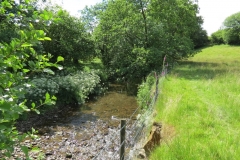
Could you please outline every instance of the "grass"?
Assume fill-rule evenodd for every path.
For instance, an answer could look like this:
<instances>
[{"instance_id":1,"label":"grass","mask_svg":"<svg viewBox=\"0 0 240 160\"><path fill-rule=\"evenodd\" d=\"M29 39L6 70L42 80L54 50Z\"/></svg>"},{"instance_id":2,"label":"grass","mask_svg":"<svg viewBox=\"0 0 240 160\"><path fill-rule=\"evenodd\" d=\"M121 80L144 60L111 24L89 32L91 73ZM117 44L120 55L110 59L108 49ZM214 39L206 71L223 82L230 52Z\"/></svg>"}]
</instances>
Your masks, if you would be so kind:
<instances>
[{"instance_id":1,"label":"grass","mask_svg":"<svg viewBox=\"0 0 240 160\"><path fill-rule=\"evenodd\" d=\"M156 106L157 114L154 121L159 121L163 123L163 128L162 133L163 139L161 145L154 150L150 156L150 160L232 160L236 160L240 159L240 47L223 45L206 48L196 55L186 61L182 61L167 77L163 84L162 93L159 98Z\"/></svg>"},{"instance_id":2,"label":"grass","mask_svg":"<svg viewBox=\"0 0 240 160\"><path fill-rule=\"evenodd\" d=\"M90 71L92 69L96 69L94 70L99 69L103 69L104 67L100 59L98 58L94 58L93 60L85 62L81 61L80 62L81 65L84 66L84 71Z\"/></svg>"}]
</instances>

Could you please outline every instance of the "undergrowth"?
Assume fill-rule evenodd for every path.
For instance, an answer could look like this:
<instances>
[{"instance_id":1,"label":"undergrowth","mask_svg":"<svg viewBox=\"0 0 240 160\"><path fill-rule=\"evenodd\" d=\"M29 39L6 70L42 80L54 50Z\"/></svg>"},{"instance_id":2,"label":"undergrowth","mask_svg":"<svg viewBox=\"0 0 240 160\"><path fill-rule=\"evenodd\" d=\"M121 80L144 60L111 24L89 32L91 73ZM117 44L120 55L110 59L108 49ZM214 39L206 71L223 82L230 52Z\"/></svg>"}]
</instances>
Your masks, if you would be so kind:
<instances>
[{"instance_id":1,"label":"undergrowth","mask_svg":"<svg viewBox=\"0 0 240 160\"><path fill-rule=\"evenodd\" d=\"M57 101L56 105L48 106L45 105L38 109L42 111L48 110L53 107L70 104L73 105L78 105L83 104L90 94L99 95L103 93L107 88L103 85L105 78L102 73L98 70L92 70L90 71L76 71L72 73L64 72L60 72L53 75L40 74L30 78L26 84L26 86L32 86L27 88L26 92L23 98L28 99L27 104L30 105L35 102L37 106L41 105L41 101L43 101L45 97L46 93L53 95L57 97Z\"/></svg>"}]
</instances>

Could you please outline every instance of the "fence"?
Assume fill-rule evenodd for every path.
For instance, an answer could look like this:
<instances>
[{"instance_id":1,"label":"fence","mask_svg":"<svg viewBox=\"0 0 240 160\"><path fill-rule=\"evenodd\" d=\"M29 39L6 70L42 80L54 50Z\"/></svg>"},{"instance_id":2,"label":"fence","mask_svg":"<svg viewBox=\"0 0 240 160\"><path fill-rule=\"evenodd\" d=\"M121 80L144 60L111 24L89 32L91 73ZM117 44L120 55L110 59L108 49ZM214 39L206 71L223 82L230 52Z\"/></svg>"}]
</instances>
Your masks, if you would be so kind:
<instances>
[{"instance_id":1,"label":"fence","mask_svg":"<svg viewBox=\"0 0 240 160\"><path fill-rule=\"evenodd\" d=\"M165 58L164 58L163 66L164 66L162 71L160 75L155 72L155 84L149 92L147 96L151 96L151 99L147 108L148 109L142 110L140 106L135 110L129 118L119 120L119 122L121 122L118 127L118 130L112 138L111 141L114 142L113 145L118 145L115 150L114 152L108 152L107 149L108 146L102 148L96 155L93 159L96 160L106 160L104 159L117 160L133 159L138 156L139 150L143 148L144 143L146 143L150 129L153 123L154 105L158 97L159 93L159 85L163 80L167 72L167 65L164 64L165 62ZM146 100L150 98L146 97L145 97ZM153 96L151 93L154 93Z\"/></svg>"}]
</instances>

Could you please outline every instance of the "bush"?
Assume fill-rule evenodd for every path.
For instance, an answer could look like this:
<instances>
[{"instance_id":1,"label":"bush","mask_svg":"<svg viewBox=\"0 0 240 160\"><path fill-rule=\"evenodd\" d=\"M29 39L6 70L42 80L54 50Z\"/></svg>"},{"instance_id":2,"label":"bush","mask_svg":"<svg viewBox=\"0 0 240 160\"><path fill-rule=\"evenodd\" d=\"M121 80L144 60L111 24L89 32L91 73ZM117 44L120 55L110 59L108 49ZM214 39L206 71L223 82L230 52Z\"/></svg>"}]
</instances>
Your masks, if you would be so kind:
<instances>
[{"instance_id":1,"label":"bush","mask_svg":"<svg viewBox=\"0 0 240 160\"><path fill-rule=\"evenodd\" d=\"M219 30L217 31L213 33L212 32L211 39L211 43L214 44L224 44L224 41L223 36L225 31L223 30Z\"/></svg>"},{"instance_id":2,"label":"bush","mask_svg":"<svg viewBox=\"0 0 240 160\"><path fill-rule=\"evenodd\" d=\"M88 95L94 92L95 87L100 83L100 77L93 71L88 73L86 72L79 71L74 74L70 74L66 76L62 76L56 77L56 80L60 87L57 97L61 99L57 100L62 104L66 104L73 103L81 104L84 103L86 98L88 98Z\"/></svg>"},{"instance_id":3,"label":"bush","mask_svg":"<svg viewBox=\"0 0 240 160\"><path fill-rule=\"evenodd\" d=\"M239 28L235 27L236 28L231 28L230 30L230 28L225 30L223 37L223 39L226 44L235 45L239 45L240 43L240 34L239 36L240 30L240 26Z\"/></svg>"},{"instance_id":4,"label":"bush","mask_svg":"<svg viewBox=\"0 0 240 160\"><path fill-rule=\"evenodd\" d=\"M25 98L28 99L28 105L31 105L32 102L39 102L35 104L38 106L41 105L41 101L43 101L47 92L50 96L55 95L57 98L57 104L59 105L70 104L83 104L90 94L101 94L105 88L100 84L101 80L99 75L97 74L102 74L98 71L93 71L89 72L77 71L77 72L70 74L69 74L65 72L61 72L59 73L54 76L46 75L41 75L33 77L27 84L32 86L28 87L27 91L25 94ZM48 108L42 107L41 110L49 109L49 106Z\"/></svg>"}]
</instances>

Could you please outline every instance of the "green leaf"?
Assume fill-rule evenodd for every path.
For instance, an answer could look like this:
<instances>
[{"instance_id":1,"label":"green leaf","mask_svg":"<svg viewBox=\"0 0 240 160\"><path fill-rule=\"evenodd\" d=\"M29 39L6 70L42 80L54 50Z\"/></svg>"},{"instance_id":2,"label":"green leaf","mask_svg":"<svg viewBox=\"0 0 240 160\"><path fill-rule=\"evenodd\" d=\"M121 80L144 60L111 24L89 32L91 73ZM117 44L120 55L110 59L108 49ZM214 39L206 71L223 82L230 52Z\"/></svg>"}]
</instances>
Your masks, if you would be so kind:
<instances>
[{"instance_id":1,"label":"green leaf","mask_svg":"<svg viewBox=\"0 0 240 160\"><path fill-rule=\"evenodd\" d=\"M35 103L33 103L31 104L32 108L35 108Z\"/></svg>"},{"instance_id":2,"label":"green leaf","mask_svg":"<svg viewBox=\"0 0 240 160\"><path fill-rule=\"evenodd\" d=\"M27 43L25 43L20 46L22 47L29 47L34 45Z\"/></svg>"},{"instance_id":3,"label":"green leaf","mask_svg":"<svg viewBox=\"0 0 240 160\"><path fill-rule=\"evenodd\" d=\"M33 127L32 129L32 133L36 133L36 131Z\"/></svg>"},{"instance_id":4,"label":"green leaf","mask_svg":"<svg viewBox=\"0 0 240 160\"><path fill-rule=\"evenodd\" d=\"M16 16L12 13L9 13L10 18L11 17L12 17Z\"/></svg>"},{"instance_id":5,"label":"green leaf","mask_svg":"<svg viewBox=\"0 0 240 160\"><path fill-rule=\"evenodd\" d=\"M34 152L38 153L39 151L40 153L40 149L37 147L33 147L31 151Z\"/></svg>"},{"instance_id":6,"label":"green leaf","mask_svg":"<svg viewBox=\"0 0 240 160\"><path fill-rule=\"evenodd\" d=\"M3 130L7 128L8 127L2 124L0 124L0 130Z\"/></svg>"},{"instance_id":7,"label":"green leaf","mask_svg":"<svg viewBox=\"0 0 240 160\"><path fill-rule=\"evenodd\" d=\"M50 17L46 14L44 14L44 20L48 20L49 18Z\"/></svg>"},{"instance_id":8,"label":"green leaf","mask_svg":"<svg viewBox=\"0 0 240 160\"><path fill-rule=\"evenodd\" d=\"M26 146L21 146L21 149L28 158L28 147Z\"/></svg>"},{"instance_id":9,"label":"green leaf","mask_svg":"<svg viewBox=\"0 0 240 160\"><path fill-rule=\"evenodd\" d=\"M50 100L50 94L47 92L45 95L45 101Z\"/></svg>"},{"instance_id":10,"label":"green leaf","mask_svg":"<svg viewBox=\"0 0 240 160\"><path fill-rule=\"evenodd\" d=\"M34 25L33 27L32 23L29 23L30 28L33 29L34 29Z\"/></svg>"},{"instance_id":11,"label":"green leaf","mask_svg":"<svg viewBox=\"0 0 240 160\"><path fill-rule=\"evenodd\" d=\"M44 68L43 71L44 72L54 75L54 73L51 69L47 68Z\"/></svg>"},{"instance_id":12,"label":"green leaf","mask_svg":"<svg viewBox=\"0 0 240 160\"><path fill-rule=\"evenodd\" d=\"M44 37L44 40L48 40L51 41L51 38L49 37Z\"/></svg>"},{"instance_id":13,"label":"green leaf","mask_svg":"<svg viewBox=\"0 0 240 160\"><path fill-rule=\"evenodd\" d=\"M15 112L14 111L11 115L14 120L18 119L19 118L19 114Z\"/></svg>"},{"instance_id":14,"label":"green leaf","mask_svg":"<svg viewBox=\"0 0 240 160\"><path fill-rule=\"evenodd\" d=\"M29 69L23 69L23 72L26 73L30 71Z\"/></svg>"},{"instance_id":15,"label":"green leaf","mask_svg":"<svg viewBox=\"0 0 240 160\"><path fill-rule=\"evenodd\" d=\"M57 100L57 97L53 96L52 95L52 100Z\"/></svg>"},{"instance_id":16,"label":"green leaf","mask_svg":"<svg viewBox=\"0 0 240 160\"><path fill-rule=\"evenodd\" d=\"M57 62L64 61L64 58L62 56L58 56L57 58Z\"/></svg>"},{"instance_id":17,"label":"green leaf","mask_svg":"<svg viewBox=\"0 0 240 160\"><path fill-rule=\"evenodd\" d=\"M0 104L0 110L5 111L9 111L11 108L11 104L6 102L2 102L4 103Z\"/></svg>"},{"instance_id":18,"label":"green leaf","mask_svg":"<svg viewBox=\"0 0 240 160\"><path fill-rule=\"evenodd\" d=\"M32 68L36 67L35 66L35 63L32 61L28 61L29 66Z\"/></svg>"}]
</instances>

